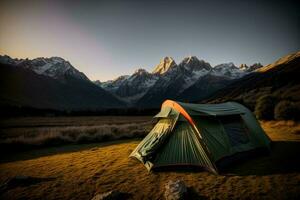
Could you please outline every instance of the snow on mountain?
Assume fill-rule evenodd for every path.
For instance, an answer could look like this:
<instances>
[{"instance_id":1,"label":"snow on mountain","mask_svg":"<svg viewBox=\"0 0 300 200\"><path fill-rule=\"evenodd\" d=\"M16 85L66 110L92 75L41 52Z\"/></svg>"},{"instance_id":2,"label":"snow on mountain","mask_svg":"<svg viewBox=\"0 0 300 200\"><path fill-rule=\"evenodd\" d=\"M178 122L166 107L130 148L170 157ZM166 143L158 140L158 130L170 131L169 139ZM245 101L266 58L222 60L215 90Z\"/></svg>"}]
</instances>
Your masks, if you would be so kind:
<instances>
[{"instance_id":1,"label":"snow on mountain","mask_svg":"<svg viewBox=\"0 0 300 200\"><path fill-rule=\"evenodd\" d=\"M150 88L155 84L159 77L155 74L150 73L148 72L144 69L139 68L131 75L121 76L114 80L107 81L102 83L101 84L100 86L104 89L110 92L111 92L122 99L127 101L128 102L133 102L137 99L138 99Z\"/></svg>"},{"instance_id":2,"label":"snow on mountain","mask_svg":"<svg viewBox=\"0 0 300 200\"><path fill-rule=\"evenodd\" d=\"M232 63L225 63L213 67L208 63L203 60L199 60L195 55L186 57L177 65L172 57L164 57L151 73L150 73L143 69L138 69L130 76L121 76L114 80L101 83L101 87L121 98L130 102L135 102L145 98L145 102L148 98L143 96L152 96L155 100L159 96L163 96L173 98L182 93L186 90L192 88L200 88L199 84L206 84L198 80L204 79L214 83L216 88L220 86L219 82L223 84L227 80L233 80L237 78L240 78L250 72L240 69ZM218 81L213 82L214 76ZM199 86L191 87L196 84Z\"/></svg>"},{"instance_id":3,"label":"snow on mountain","mask_svg":"<svg viewBox=\"0 0 300 200\"><path fill-rule=\"evenodd\" d=\"M152 87L157 87L157 92L162 87L166 88L171 87L177 88L177 93L179 93L193 84L200 78L204 76L210 72L212 68L208 62L207 64L204 60L200 60L195 56L190 56L185 58L179 63L181 64L177 65L176 66L175 60L172 65L167 68L164 68L164 69L163 73L160 73L159 76L160 80ZM157 73L155 69L153 73ZM158 66L161 66L162 61Z\"/></svg>"},{"instance_id":4,"label":"snow on mountain","mask_svg":"<svg viewBox=\"0 0 300 200\"><path fill-rule=\"evenodd\" d=\"M168 70L161 74L157 74L159 78L153 86L147 90L147 93L140 98L137 102L137 106L152 106L160 103L167 98L171 99L175 99L179 94L187 88L194 84L198 80L202 77L208 74L211 70L211 66L207 63L203 61L197 60L199 59L194 56L190 57L186 57L179 65L173 65L172 68L168 68Z\"/></svg>"},{"instance_id":5,"label":"snow on mountain","mask_svg":"<svg viewBox=\"0 0 300 200\"><path fill-rule=\"evenodd\" d=\"M113 80L110 80L105 82L95 81L96 84L104 89L113 93L115 93L115 92L130 76L128 75L123 75Z\"/></svg>"},{"instance_id":6,"label":"snow on mountain","mask_svg":"<svg viewBox=\"0 0 300 200\"><path fill-rule=\"evenodd\" d=\"M229 78L232 79L240 78L246 74L246 72L242 70L237 67L231 62L230 63L226 63L220 64L214 67L211 74L215 76L224 76Z\"/></svg>"},{"instance_id":7,"label":"snow on mountain","mask_svg":"<svg viewBox=\"0 0 300 200\"><path fill-rule=\"evenodd\" d=\"M99 87L102 87L102 82L99 80L94 81L92 82Z\"/></svg>"},{"instance_id":8,"label":"snow on mountain","mask_svg":"<svg viewBox=\"0 0 300 200\"><path fill-rule=\"evenodd\" d=\"M181 89L178 91L181 92L192 85L198 80L202 77L208 74L209 74L210 71L209 71L205 69L202 69L198 71L194 71L194 72L190 74L192 75L186 76L184 77L185 83L186 84L182 85Z\"/></svg>"},{"instance_id":9,"label":"snow on mountain","mask_svg":"<svg viewBox=\"0 0 300 200\"><path fill-rule=\"evenodd\" d=\"M138 87L141 88L148 88L152 86L157 81L158 77L148 72L144 69L137 69L134 74L130 77L129 76L128 83L129 85L133 85Z\"/></svg>"},{"instance_id":10,"label":"snow on mountain","mask_svg":"<svg viewBox=\"0 0 300 200\"><path fill-rule=\"evenodd\" d=\"M245 64L241 64L239 68L239 69L243 71L247 71L249 67L250 66L248 66Z\"/></svg>"},{"instance_id":11,"label":"snow on mountain","mask_svg":"<svg viewBox=\"0 0 300 200\"><path fill-rule=\"evenodd\" d=\"M178 66L184 70L181 71L186 72L182 74L185 84L181 86L181 87L179 91L180 92L194 84L198 79L206 75L211 72L212 68L211 65L203 60L199 60L196 56L188 56L190 57L185 57L182 61Z\"/></svg>"},{"instance_id":12,"label":"snow on mountain","mask_svg":"<svg viewBox=\"0 0 300 200\"><path fill-rule=\"evenodd\" d=\"M0 63L5 64L10 64L11 65L16 63L18 61L16 59L12 59L12 58L6 55L2 56L0 54Z\"/></svg>"},{"instance_id":13,"label":"snow on mountain","mask_svg":"<svg viewBox=\"0 0 300 200\"><path fill-rule=\"evenodd\" d=\"M188 70L193 71L197 71L205 69L207 71L211 70L211 68L210 64L204 61L205 60L200 60L195 56L188 56L190 57L185 57L179 65L181 67L183 67Z\"/></svg>"},{"instance_id":14,"label":"snow on mountain","mask_svg":"<svg viewBox=\"0 0 300 200\"><path fill-rule=\"evenodd\" d=\"M241 77L261 67L261 64L257 63L249 67L247 65L243 65L239 68L232 63L224 63L213 67L208 63L203 60L199 60L196 56L187 56L177 65L172 57L164 57L151 73L150 73L144 69L138 69L131 75L125 75L109 81L104 82L96 81L93 83L95 84L115 95L115 96L132 104L140 100L149 101L155 101L167 98L175 98L181 94L183 94L185 90L189 90L189 94L192 94L195 89L199 90L199 88L204 92L210 87L203 88L203 84L208 80L213 83L216 89L226 82L226 80L233 80ZM59 57L42 58L42 57L30 60L28 59L13 59L8 56L0 56L0 63L13 65L31 70L37 74L47 76L55 79L64 80L68 77L89 81L89 79L81 72L75 68L67 61ZM147 97L153 98L152 100Z\"/></svg>"},{"instance_id":15,"label":"snow on mountain","mask_svg":"<svg viewBox=\"0 0 300 200\"><path fill-rule=\"evenodd\" d=\"M83 73L79 71L70 64L70 62L66 61L62 58L58 57L53 57L47 58L41 57L30 60L28 59L13 59L8 56L0 56L0 62L4 64L16 65L17 66L34 71L36 74L47 76L56 79L61 79L67 76L75 78L84 80L89 81L89 79Z\"/></svg>"}]
</instances>

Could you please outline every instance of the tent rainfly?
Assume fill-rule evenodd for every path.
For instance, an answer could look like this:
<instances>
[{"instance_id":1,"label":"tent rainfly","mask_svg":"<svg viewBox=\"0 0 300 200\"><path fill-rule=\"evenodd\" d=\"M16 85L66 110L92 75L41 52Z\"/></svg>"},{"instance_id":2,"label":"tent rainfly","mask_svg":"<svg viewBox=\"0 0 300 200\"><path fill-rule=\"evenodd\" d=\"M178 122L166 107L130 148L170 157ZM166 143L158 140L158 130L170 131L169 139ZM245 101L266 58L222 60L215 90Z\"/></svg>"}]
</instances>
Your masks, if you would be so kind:
<instances>
[{"instance_id":1,"label":"tent rainfly","mask_svg":"<svg viewBox=\"0 0 300 200\"><path fill-rule=\"evenodd\" d=\"M229 102L218 104L191 104L166 100L162 105L161 110L154 118L158 119L157 123L151 131L130 155L130 157L134 157L141 161L149 171L162 167L175 166L195 166L205 169L214 173L218 173L217 162L237 154L260 148L270 149L270 140L263 130L250 110L240 104L233 102Z\"/></svg>"}]
</instances>

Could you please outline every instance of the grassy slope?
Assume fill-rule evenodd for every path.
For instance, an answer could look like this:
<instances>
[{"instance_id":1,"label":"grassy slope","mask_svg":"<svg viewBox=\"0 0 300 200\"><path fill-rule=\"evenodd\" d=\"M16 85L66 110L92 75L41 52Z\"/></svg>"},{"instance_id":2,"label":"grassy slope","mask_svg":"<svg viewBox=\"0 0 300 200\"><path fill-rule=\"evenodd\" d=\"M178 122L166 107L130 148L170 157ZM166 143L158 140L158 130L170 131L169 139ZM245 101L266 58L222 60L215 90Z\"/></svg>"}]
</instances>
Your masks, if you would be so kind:
<instances>
[{"instance_id":1,"label":"grassy slope","mask_svg":"<svg viewBox=\"0 0 300 200\"><path fill-rule=\"evenodd\" d=\"M236 165L227 172L221 175L214 175L207 172L169 172L149 173L142 164L133 159L127 157L140 141L134 140L122 141L98 144L78 145L47 149L20 154L13 157L18 160L0 164L0 183L4 183L8 178L18 175L22 175L45 178L54 178L24 187L16 187L3 191L0 198L5 199L15 199L19 198L32 199L91 199L96 192L105 192L114 189L133 194L132 199L159 199L163 197L164 184L171 179L180 179L184 180L194 196L213 199L296 199L300 194L300 166L299 161L300 147L300 135L294 133L299 133L300 125L289 122L266 122L262 125L274 142L271 156L258 158Z\"/></svg>"}]
</instances>

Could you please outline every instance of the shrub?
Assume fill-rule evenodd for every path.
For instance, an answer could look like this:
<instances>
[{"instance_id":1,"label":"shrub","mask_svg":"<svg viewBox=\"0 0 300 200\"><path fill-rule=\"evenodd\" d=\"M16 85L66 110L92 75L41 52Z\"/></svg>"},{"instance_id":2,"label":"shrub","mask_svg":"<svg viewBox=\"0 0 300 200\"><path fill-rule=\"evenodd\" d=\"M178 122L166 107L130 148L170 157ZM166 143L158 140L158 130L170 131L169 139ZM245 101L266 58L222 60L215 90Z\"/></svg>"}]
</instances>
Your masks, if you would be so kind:
<instances>
[{"instance_id":1,"label":"shrub","mask_svg":"<svg viewBox=\"0 0 300 200\"><path fill-rule=\"evenodd\" d=\"M257 101L255 107L255 115L256 115L258 119L269 120L274 119L274 110L276 103L276 99L274 96L268 95L267 95L260 97Z\"/></svg>"},{"instance_id":2,"label":"shrub","mask_svg":"<svg viewBox=\"0 0 300 200\"><path fill-rule=\"evenodd\" d=\"M152 128L152 123L146 122L141 123L110 124L106 124L97 126L77 126L73 127L53 128L40 129L36 130L38 132L31 133L31 132L15 137L0 139L0 150L11 151L20 151L43 147L58 146L69 144L79 144L101 142L110 141L119 139L138 138L144 137Z\"/></svg>"},{"instance_id":3,"label":"shrub","mask_svg":"<svg viewBox=\"0 0 300 200\"><path fill-rule=\"evenodd\" d=\"M255 102L252 101L248 99L244 98L239 98L237 99L236 99L231 100L239 103L243 105L252 111L254 111L255 107Z\"/></svg>"},{"instance_id":4,"label":"shrub","mask_svg":"<svg viewBox=\"0 0 300 200\"><path fill-rule=\"evenodd\" d=\"M274 116L276 120L290 120L290 119L294 120L298 118L298 107L297 109L296 104L290 101L286 100L281 100L276 106L274 112Z\"/></svg>"}]
</instances>

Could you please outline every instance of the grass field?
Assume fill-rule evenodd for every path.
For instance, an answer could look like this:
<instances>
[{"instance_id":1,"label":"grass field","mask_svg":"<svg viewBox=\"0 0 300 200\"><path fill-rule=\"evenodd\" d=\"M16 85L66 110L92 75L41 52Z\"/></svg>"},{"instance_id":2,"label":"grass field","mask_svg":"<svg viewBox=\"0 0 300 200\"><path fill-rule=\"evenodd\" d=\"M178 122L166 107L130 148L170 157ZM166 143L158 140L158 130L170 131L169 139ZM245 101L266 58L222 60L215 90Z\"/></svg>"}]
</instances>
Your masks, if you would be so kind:
<instances>
[{"instance_id":1,"label":"grass field","mask_svg":"<svg viewBox=\"0 0 300 200\"><path fill-rule=\"evenodd\" d=\"M131 139L89 144L74 144L57 147L45 148L10 154L8 157L6 152L1 152L0 174L1 192L0 199L90 199L98 192L105 192L115 189L128 194L129 199L163 199L164 185L168 180L180 179L185 182L193 199L300 199L300 124L292 122L261 122L263 127L273 141L271 156L259 157L236 164L220 175L216 175L206 172L184 171L161 172L149 173L141 163L128 157L131 152L139 143L140 139ZM107 123L123 125L129 121L135 123L149 123L150 117L138 118L122 118L116 119L97 118L96 123L92 123L90 119L73 119L61 120L63 127L74 126L74 120L76 126L99 126ZM37 179L24 185L14 184L4 188L3 184L13 177L19 175L34 177ZM2 131L11 131L18 135L14 125L16 121L4 121ZM19 119L20 129L38 128L31 125L31 120ZM57 128L56 123L50 120L38 119L45 122L36 124L46 124L45 128L52 126Z\"/></svg>"},{"instance_id":2,"label":"grass field","mask_svg":"<svg viewBox=\"0 0 300 200\"><path fill-rule=\"evenodd\" d=\"M60 146L68 144L76 144L91 143L109 141L120 139L137 138L142 138L150 131L153 125L149 116L128 117L116 116L103 116L101 117L38 117L34 118L30 117L1 120L0 125L0 150L15 151L22 151L35 148L39 148L55 146Z\"/></svg>"}]
</instances>

